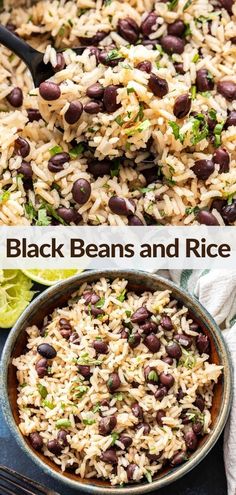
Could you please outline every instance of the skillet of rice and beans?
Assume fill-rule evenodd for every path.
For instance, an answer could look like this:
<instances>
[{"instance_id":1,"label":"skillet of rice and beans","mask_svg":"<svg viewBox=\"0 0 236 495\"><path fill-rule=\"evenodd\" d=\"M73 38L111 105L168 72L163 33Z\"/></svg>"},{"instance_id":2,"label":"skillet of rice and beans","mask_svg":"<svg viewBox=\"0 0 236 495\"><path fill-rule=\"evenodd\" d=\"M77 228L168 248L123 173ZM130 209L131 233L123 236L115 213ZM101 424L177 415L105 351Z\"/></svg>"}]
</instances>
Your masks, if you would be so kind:
<instances>
[{"instance_id":1,"label":"skillet of rice and beans","mask_svg":"<svg viewBox=\"0 0 236 495\"><path fill-rule=\"evenodd\" d=\"M0 16L1 22L39 50L45 53L45 62L51 62L55 70L55 75L35 89L24 63L5 48L1 47L0 102L0 224L13 225L85 224L132 225L158 224L177 225L203 224L212 225L236 225L236 22L236 6L233 0L172 0L168 1L136 0L125 2L114 0L40 1L26 9L25 2L19 2L16 8L12 0L4 0L4 8ZM79 57L70 49L79 45L88 47Z\"/></svg>"},{"instance_id":2,"label":"skillet of rice and beans","mask_svg":"<svg viewBox=\"0 0 236 495\"><path fill-rule=\"evenodd\" d=\"M66 307L55 309L51 315L45 318L41 328L34 326L27 328L28 339L26 352L12 362L17 369L18 389L19 427L22 434L27 436L32 447L54 461L61 469L73 471L83 478L101 478L109 480L113 485L139 481L145 476L149 482L164 467L177 466L186 461L197 448L200 439L211 431L211 409L214 385L222 374L222 367L211 362L210 341L182 304L173 299L169 290L152 292L146 291L142 295L127 290L127 281L123 279L109 280L103 278L91 285L84 283L78 292L74 294Z\"/></svg>"}]
</instances>

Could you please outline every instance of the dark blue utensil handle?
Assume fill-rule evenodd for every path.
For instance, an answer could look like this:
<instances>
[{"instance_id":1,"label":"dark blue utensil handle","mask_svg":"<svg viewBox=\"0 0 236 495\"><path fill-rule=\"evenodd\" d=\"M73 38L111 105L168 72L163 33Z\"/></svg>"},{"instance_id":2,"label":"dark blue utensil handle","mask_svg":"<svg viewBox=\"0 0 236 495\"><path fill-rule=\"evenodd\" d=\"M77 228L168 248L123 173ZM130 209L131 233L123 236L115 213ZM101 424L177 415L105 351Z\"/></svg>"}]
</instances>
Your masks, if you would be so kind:
<instances>
[{"instance_id":1,"label":"dark blue utensil handle","mask_svg":"<svg viewBox=\"0 0 236 495\"><path fill-rule=\"evenodd\" d=\"M20 38L6 28L0 24L0 43L1 43L8 48L22 59L26 64L31 69L34 59L41 55L41 54Z\"/></svg>"}]
</instances>

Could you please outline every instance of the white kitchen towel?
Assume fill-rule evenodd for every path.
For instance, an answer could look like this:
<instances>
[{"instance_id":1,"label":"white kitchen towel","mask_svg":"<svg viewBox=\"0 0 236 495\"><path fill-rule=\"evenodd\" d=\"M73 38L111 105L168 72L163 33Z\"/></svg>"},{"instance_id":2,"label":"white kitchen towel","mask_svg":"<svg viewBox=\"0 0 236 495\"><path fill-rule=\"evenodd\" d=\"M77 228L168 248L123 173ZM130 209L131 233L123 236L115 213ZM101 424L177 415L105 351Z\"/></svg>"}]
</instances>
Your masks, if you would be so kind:
<instances>
[{"instance_id":1,"label":"white kitchen towel","mask_svg":"<svg viewBox=\"0 0 236 495\"><path fill-rule=\"evenodd\" d=\"M206 270L202 271L198 270L183 270L185 271L175 270L177 271L165 272L164 275L171 279L177 284L188 291L194 294L214 318L221 329L230 351L234 369L234 385L233 402L230 416L225 429L224 438L224 457L228 488L228 495L236 495L236 270Z\"/></svg>"}]
</instances>

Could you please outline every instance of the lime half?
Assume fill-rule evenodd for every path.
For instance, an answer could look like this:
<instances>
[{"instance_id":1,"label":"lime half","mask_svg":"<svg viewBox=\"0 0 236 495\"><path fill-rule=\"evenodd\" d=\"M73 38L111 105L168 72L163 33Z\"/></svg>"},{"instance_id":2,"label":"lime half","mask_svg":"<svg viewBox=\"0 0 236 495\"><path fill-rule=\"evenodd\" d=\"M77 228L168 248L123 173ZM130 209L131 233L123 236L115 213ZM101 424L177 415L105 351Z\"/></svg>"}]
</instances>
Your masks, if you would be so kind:
<instances>
[{"instance_id":1,"label":"lime half","mask_svg":"<svg viewBox=\"0 0 236 495\"><path fill-rule=\"evenodd\" d=\"M32 280L39 283L43 285L50 286L60 281L68 278L73 276L82 271L82 270L73 269L69 269L59 270L55 269L49 270L32 269L30 270L23 270L23 273Z\"/></svg>"},{"instance_id":2,"label":"lime half","mask_svg":"<svg viewBox=\"0 0 236 495\"><path fill-rule=\"evenodd\" d=\"M32 286L31 280L24 275L20 270L0 270L0 328L9 328L14 325L14 324L31 300L34 294L34 292L30 290Z\"/></svg>"}]
</instances>

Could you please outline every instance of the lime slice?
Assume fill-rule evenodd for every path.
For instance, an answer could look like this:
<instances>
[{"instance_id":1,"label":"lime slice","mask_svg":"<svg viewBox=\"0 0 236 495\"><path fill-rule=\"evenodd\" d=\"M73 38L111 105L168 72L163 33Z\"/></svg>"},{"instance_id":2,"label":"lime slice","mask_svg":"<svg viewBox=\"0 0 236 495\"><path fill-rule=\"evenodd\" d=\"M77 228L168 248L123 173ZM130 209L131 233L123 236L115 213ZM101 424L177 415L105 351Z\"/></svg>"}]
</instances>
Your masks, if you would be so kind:
<instances>
[{"instance_id":1,"label":"lime slice","mask_svg":"<svg viewBox=\"0 0 236 495\"><path fill-rule=\"evenodd\" d=\"M30 290L32 286L32 282L19 270L1 270L0 273L0 328L9 328L14 325L14 324L31 300L34 294L34 292Z\"/></svg>"},{"instance_id":2,"label":"lime slice","mask_svg":"<svg viewBox=\"0 0 236 495\"><path fill-rule=\"evenodd\" d=\"M55 269L49 270L32 269L30 270L23 270L23 273L32 280L39 283L43 285L50 286L62 280L66 279L75 275L84 270L70 269L59 270Z\"/></svg>"}]
</instances>

